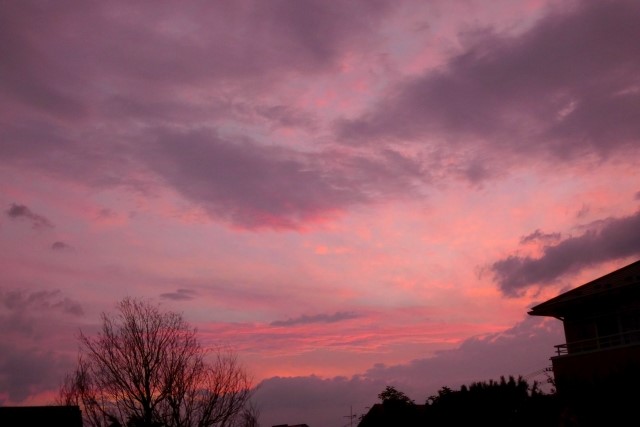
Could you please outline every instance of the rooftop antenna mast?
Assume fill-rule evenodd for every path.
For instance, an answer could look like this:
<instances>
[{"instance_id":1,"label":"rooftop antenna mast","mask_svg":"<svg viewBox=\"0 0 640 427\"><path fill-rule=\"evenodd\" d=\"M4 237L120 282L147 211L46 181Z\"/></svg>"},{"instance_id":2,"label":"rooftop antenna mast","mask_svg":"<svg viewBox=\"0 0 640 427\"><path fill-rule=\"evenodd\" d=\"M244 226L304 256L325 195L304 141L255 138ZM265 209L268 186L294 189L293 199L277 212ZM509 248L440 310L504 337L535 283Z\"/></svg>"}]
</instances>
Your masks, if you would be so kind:
<instances>
[{"instance_id":1,"label":"rooftop antenna mast","mask_svg":"<svg viewBox=\"0 0 640 427\"><path fill-rule=\"evenodd\" d=\"M349 426L352 427L353 427L353 421L357 414L353 414L353 408L354 407L350 406L350 415L343 416L350 419Z\"/></svg>"}]
</instances>

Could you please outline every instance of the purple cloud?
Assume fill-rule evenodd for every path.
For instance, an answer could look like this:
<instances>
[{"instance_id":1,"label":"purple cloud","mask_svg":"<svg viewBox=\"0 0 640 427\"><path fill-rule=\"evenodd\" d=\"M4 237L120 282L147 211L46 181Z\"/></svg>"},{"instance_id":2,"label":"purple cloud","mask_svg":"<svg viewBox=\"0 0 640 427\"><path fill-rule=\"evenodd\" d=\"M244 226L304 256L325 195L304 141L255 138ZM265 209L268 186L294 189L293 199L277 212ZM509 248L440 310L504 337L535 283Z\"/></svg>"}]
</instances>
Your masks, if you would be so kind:
<instances>
[{"instance_id":1,"label":"purple cloud","mask_svg":"<svg viewBox=\"0 0 640 427\"><path fill-rule=\"evenodd\" d=\"M205 130L186 132L158 130L156 141L147 145L137 154L165 182L191 201L203 207L212 217L223 219L242 228L301 229L306 224L331 218L353 206L367 204L381 199L407 197L414 192L415 182L427 181L428 177L419 160L393 150L381 150L376 156L329 149L320 153L310 153L277 146L260 144L244 137L224 137L215 131Z\"/></svg>"},{"instance_id":2,"label":"purple cloud","mask_svg":"<svg viewBox=\"0 0 640 427\"><path fill-rule=\"evenodd\" d=\"M73 250L72 246L64 242L60 241L56 241L51 245L51 249L55 251L62 251Z\"/></svg>"},{"instance_id":3,"label":"purple cloud","mask_svg":"<svg viewBox=\"0 0 640 427\"><path fill-rule=\"evenodd\" d=\"M77 325L69 321L70 317L77 318L85 313L82 307L75 299L64 296L60 290L25 291L4 289L0 286L0 336L4 337L0 345L0 389L8 395L8 401L3 402L0 395L0 404L19 404L22 400L39 392L54 390L58 387L65 372L72 367L75 349L69 342L77 332Z\"/></svg>"},{"instance_id":4,"label":"purple cloud","mask_svg":"<svg viewBox=\"0 0 640 427\"><path fill-rule=\"evenodd\" d=\"M395 2L381 1L356 1L340 6L317 0L302 3L287 0L175 5L169 3L152 7L120 1L100 5L74 1L60 1L55 5L27 0L18 5L7 3L0 4L0 50L4 59L0 65L0 90L8 101L0 105L0 160L26 169L37 170L93 186L129 185L144 190L147 183L136 181L131 172L139 170L138 159L132 157L128 141L147 138L134 130L141 123L152 127L162 123L197 124L230 118L247 120L244 114L236 112L238 104L278 126L311 126L313 119L291 107L255 100L252 104L235 100L246 98L240 89L229 95L228 85L233 82L250 82L246 89L249 99L256 99L256 92L301 74L316 74L336 69L342 55L369 34L373 34ZM183 92L207 92L207 105L184 99Z\"/></svg>"},{"instance_id":5,"label":"purple cloud","mask_svg":"<svg viewBox=\"0 0 640 427\"><path fill-rule=\"evenodd\" d=\"M260 423L267 426L300 423L306 423L312 426L325 426L349 424L344 417L350 414L351 407L357 413L377 401L376 394L383 390L386 384L382 381L376 382L360 377L347 378L341 377L325 379L313 375L302 377L275 377L262 381L258 386L254 394L254 400L260 411Z\"/></svg>"},{"instance_id":6,"label":"purple cloud","mask_svg":"<svg viewBox=\"0 0 640 427\"><path fill-rule=\"evenodd\" d=\"M54 120L43 119L37 120L38 114L27 114L0 126L0 137L4 141L0 148L0 159L7 163L29 171L42 171L49 177L53 177L94 187L109 187L124 185L139 189L143 187L142 183L130 172L133 167L130 147L120 141L114 141L112 137L101 131L82 130L81 122L75 130L67 126L62 126ZM87 140L74 136L75 131L86 132L92 136Z\"/></svg>"},{"instance_id":7,"label":"purple cloud","mask_svg":"<svg viewBox=\"0 0 640 427\"><path fill-rule=\"evenodd\" d=\"M15 219L22 219L30 221L33 229L39 229L54 228L54 225L45 217L41 215L37 214L33 212L26 206L13 203L10 207L6 212L9 217Z\"/></svg>"},{"instance_id":8,"label":"purple cloud","mask_svg":"<svg viewBox=\"0 0 640 427\"><path fill-rule=\"evenodd\" d=\"M278 229L297 228L305 222L323 218L349 205L364 201L364 196L348 186L342 185L342 177L326 175L313 157L282 148L261 145L242 138L236 141L227 140L212 132L201 131L179 134L166 132L160 135L157 142L149 147L146 160L151 168L187 198L203 206L212 216L225 218L231 222L246 228L270 227Z\"/></svg>"},{"instance_id":9,"label":"purple cloud","mask_svg":"<svg viewBox=\"0 0 640 427\"><path fill-rule=\"evenodd\" d=\"M543 242L549 242L556 241L561 239L561 233L545 233L538 229L528 235L521 237L520 242L522 244L538 241Z\"/></svg>"},{"instance_id":10,"label":"purple cloud","mask_svg":"<svg viewBox=\"0 0 640 427\"><path fill-rule=\"evenodd\" d=\"M640 3L631 0L610 2L588 1L580 2L574 7L553 10L525 33L515 36L500 35L489 31L479 31L468 37L473 42L441 68L393 86L370 111L359 118L340 122L337 129L345 141L363 141L412 140L431 145L437 151L455 150L463 166L476 163L479 152L503 166L509 155L526 156L536 155L557 160L573 160L588 153L603 157L614 151L623 149L635 151L640 133L640 92L636 78L640 71L640 46L636 41L640 36ZM480 168L479 173L472 173L470 179L482 179L484 172Z\"/></svg>"},{"instance_id":11,"label":"purple cloud","mask_svg":"<svg viewBox=\"0 0 640 427\"><path fill-rule=\"evenodd\" d=\"M583 268L603 262L627 257L640 256L640 211L633 215L619 218L610 218L599 222L579 236L567 238L554 245L544 247L542 257L536 258L512 255L493 263L490 268L494 275L494 279L505 296L519 296L523 291L532 286L543 286L554 282L565 274L574 273Z\"/></svg>"},{"instance_id":12,"label":"purple cloud","mask_svg":"<svg viewBox=\"0 0 640 427\"><path fill-rule=\"evenodd\" d=\"M178 289L174 292L164 293L160 294L160 298L170 299L176 301L181 301L190 300L194 299L197 293L195 291L187 289Z\"/></svg>"},{"instance_id":13,"label":"purple cloud","mask_svg":"<svg viewBox=\"0 0 640 427\"><path fill-rule=\"evenodd\" d=\"M311 115L283 105L274 105L270 106L257 106L255 110L257 114L270 121L275 127L298 127L311 129L315 128L315 120Z\"/></svg>"},{"instance_id":14,"label":"purple cloud","mask_svg":"<svg viewBox=\"0 0 640 427\"><path fill-rule=\"evenodd\" d=\"M550 366L549 357L553 355L555 345L563 341L561 321L538 319L527 316L524 320L502 332L466 339L458 348L437 352L434 357L415 360L409 363L392 366L378 365L366 372L365 377L373 379L384 379L406 385L413 395L416 390L422 389L431 393L443 386L455 387L472 382L498 378L502 376L524 376ZM417 396L418 401L429 396Z\"/></svg>"},{"instance_id":15,"label":"purple cloud","mask_svg":"<svg viewBox=\"0 0 640 427\"><path fill-rule=\"evenodd\" d=\"M116 1L100 5L70 1L57 2L56 6L34 1L0 5L0 49L5 55L0 86L10 102L0 106L0 159L11 165L95 187L126 186L142 192L150 189L155 178L140 166L148 166L170 186L213 216L243 228L301 229L309 222L325 219L355 206L405 195L447 173L478 183L495 176L495 161L506 163L512 154L553 153L556 159L592 151L602 155L622 147L632 149L640 128L636 106L640 97L634 85L640 66L636 36L640 14L636 2L581 2L577 7L549 14L529 31L514 38L488 32L476 32L472 43L440 69L392 85L376 107L360 118L342 123L338 133L347 141L372 141L366 150L315 142L313 130L324 129L319 116L265 95L296 78L319 76L337 70L345 56L369 46L381 47L379 31L398 7L395 1L356 1L340 6L320 0L304 2L281 0L269 2L253 1L203 6L163 4L148 11L143 5ZM190 129L252 129L266 124L266 128L294 127L308 131L302 144L310 151L298 151L244 136L230 137ZM423 152L394 150L376 143L390 139L413 139L432 144ZM432 135L448 143L433 144Z\"/></svg>"},{"instance_id":16,"label":"purple cloud","mask_svg":"<svg viewBox=\"0 0 640 427\"><path fill-rule=\"evenodd\" d=\"M351 312L337 312L333 314L304 315L296 318L291 318L281 321L275 321L271 322L271 326L292 326L316 323L334 323L352 319L359 318L358 314Z\"/></svg>"},{"instance_id":17,"label":"purple cloud","mask_svg":"<svg viewBox=\"0 0 640 427\"><path fill-rule=\"evenodd\" d=\"M4 401L0 396L0 405L15 404L20 402L37 392L42 392L56 389L60 384L62 373L71 369L73 365L73 359L54 351L30 346L26 347L17 346L13 343L1 342L0 347L0 389L7 393L8 401Z\"/></svg>"},{"instance_id":18,"label":"purple cloud","mask_svg":"<svg viewBox=\"0 0 640 427\"><path fill-rule=\"evenodd\" d=\"M4 3L0 17L0 41L3 54L3 78L0 84L16 101L52 115L80 118L86 117L92 108L89 101L122 100L128 103L144 92L147 100L159 85L166 88L197 86L221 79L226 81L258 77L264 81L254 81L258 85L299 73L317 73L334 68L342 53L360 40L364 35L373 33L395 3L388 1L355 1L342 5L313 0L302 3L290 0L275 0L267 3L260 1L176 5L168 3L150 8L146 5L120 1L99 5L73 1L58 1L55 6L35 1L24 1L20 6ZM190 23L179 28L172 26L169 21ZM152 107L148 104L137 102L144 109Z\"/></svg>"},{"instance_id":19,"label":"purple cloud","mask_svg":"<svg viewBox=\"0 0 640 427\"><path fill-rule=\"evenodd\" d=\"M30 310L34 310L40 313L47 311L58 311L76 316L80 316L84 314L82 307L78 302L67 297L62 297L60 290L51 290L35 291L28 293L21 291L14 291L4 290L0 288L0 307L3 307L16 315Z\"/></svg>"}]
</instances>

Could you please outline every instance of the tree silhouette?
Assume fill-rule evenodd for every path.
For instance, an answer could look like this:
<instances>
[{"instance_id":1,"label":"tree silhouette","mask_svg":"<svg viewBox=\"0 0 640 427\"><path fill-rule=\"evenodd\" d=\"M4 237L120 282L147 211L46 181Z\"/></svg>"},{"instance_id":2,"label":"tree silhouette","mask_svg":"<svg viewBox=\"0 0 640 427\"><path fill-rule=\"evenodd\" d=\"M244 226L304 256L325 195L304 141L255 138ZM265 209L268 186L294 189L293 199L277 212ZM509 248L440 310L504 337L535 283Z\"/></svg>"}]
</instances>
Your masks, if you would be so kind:
<instances>
[{"instance_id":1,"label":"tree silhouette","mask_svg":"<svg viewBox=\"0 0 640 427\"><path fill-rule=\"evenodd\" d=\"M469 385L462 385L458 391L445 386L438 390L437 394L429 397L424 405L417 405L403 393L388 385L378 396L383 403L373 405L370 411L362 417L358 427L393 427L400 426L407 427L477 425L533 427L547 425L558 425L562 406L556 395L550 395L542 393L535 382L531 385L521 377L502 378L498 381L475 382Z\"/></svg>"},{"instance_id":2,"label":"tree silhouette","mask_svg":"<svg viewBox=\"0 0 640 427\"><path fill-rule=\"evenodd\" d=\"M369 412L362 417L358 425L361 427L381 427L392 426L415 427L421 426L421 409L404 393L391 386L387 386L378 396L382 403L373 405Z\"/></svg>"},{"instance_id":3,"label":"tree silhouette","mask_svg":"<svg viewBox=\"0 0 640 427\"><path fill-rule=\"evenodd\" d=\"M444 425L448 423L455 425L470 425L477 424L499 426L525 426L544 425L558 420L559 414L559 404L554 395L545 395L540 391L536 382L531 385L522 377L515 378L511 376L507 379L501 376L500 381L475 382L468 386L464 385L457 392L445 386L437 392L437 396L432 396L427 400L429 420L435 425Z\"/></svg>"},{"instance_id":4,"label":"tree silhouette","mask_svg":"<svg viewBox=\"0 0 640 427\"><path fill-rule=\"evenodd\" d=\"M179 313L161 311L158 307L143 301L127 298L119 302L117 315L102 314L102 330L93 338L80 333L80 352L76 369L66 377L60 391L61 404L79 405L83 411L85 425L97 427L209 427L227 425L243 410L248 400L251 383L244 369L240 366L234 353L228 350L207 351L198 343L195 330L186 323Z\"/></svg>"},{"instance_id":5,"label":"tree silhouette","mask_svg":"<svg viewBox=\"0 0 640 427\"><path fill-rule=\"evenodd\" d=\"M377 395L383 404L395 404L408 405L414 403L407 395L402 392L397 390L394 386L387 386L384 391Z\"/></svg>"}]
</instances>

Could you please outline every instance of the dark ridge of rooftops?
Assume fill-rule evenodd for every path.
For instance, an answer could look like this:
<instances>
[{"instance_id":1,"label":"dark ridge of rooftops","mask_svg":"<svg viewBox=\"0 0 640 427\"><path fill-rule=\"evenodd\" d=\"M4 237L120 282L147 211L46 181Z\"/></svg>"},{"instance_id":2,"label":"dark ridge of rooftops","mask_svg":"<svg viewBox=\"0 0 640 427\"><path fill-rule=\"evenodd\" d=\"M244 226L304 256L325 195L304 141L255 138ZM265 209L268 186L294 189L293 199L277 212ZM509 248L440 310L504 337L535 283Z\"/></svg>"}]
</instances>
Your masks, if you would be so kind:
<instances>
[{"instance_id":1,"label":"dark ridge of rooftops","mask_svg":"<svg viewBox=\"0 0 640 427\"><path fill-rule=\"evenodd\" d=\"M537 316L553 316L557 315L556 311L564 306L582 298L606 293L616 289L620 289L640 283L640 259L630 264L561 294L531 308L527 314Z\"/></svg>"},{"instance_id":2,"label":"dark ridge of rooftops","mask_svg":"<svg viewBox=\"0 0 640 427\"><path fill-rule=\"evenodd\" d=\"M79 406L9 406L7 407L0 407L0 426L5 427L45 426L50 427L83 427L81 412Z\"/></svg>"}]
</instances>

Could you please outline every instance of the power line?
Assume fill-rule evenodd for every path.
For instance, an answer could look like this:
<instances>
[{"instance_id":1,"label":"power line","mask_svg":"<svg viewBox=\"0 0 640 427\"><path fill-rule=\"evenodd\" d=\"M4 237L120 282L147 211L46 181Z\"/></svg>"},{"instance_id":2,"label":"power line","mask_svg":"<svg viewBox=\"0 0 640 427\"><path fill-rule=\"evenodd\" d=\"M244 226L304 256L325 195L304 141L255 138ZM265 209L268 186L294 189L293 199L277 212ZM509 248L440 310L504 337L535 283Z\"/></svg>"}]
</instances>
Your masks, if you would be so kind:
<instances>
[{"instance_id":1,"label":"power line","mask_svg":"<svg viewBox=\"0 0 640 427\"><path fill-rule=\"evenodd\" d=\"M552 367L546 367L530 373L523 376L524 379L527 380L533 377L548 373L548 372L552 372Z\"/></svg>"}]
</instances>

